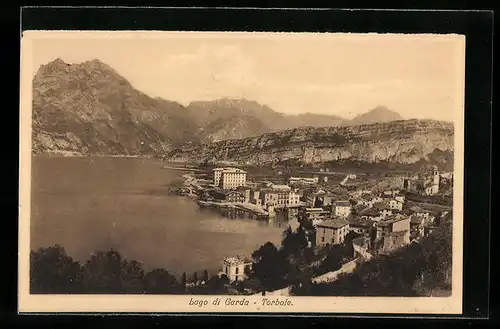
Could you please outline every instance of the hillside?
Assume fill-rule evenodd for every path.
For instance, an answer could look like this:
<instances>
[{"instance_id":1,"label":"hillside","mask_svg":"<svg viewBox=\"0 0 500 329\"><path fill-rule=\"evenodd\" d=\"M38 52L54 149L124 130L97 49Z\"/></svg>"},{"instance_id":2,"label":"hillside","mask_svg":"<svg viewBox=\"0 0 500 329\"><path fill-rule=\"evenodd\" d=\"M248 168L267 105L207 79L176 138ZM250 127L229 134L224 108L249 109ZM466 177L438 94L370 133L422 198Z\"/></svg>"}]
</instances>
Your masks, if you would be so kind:
<instances>
[{"instance_id":1,"label":"hillside","mask_svg":"<svg viewBox=\"0 0 500 329\"><path fill-rule=\"evenodd\" d=\"M154 99L135 89L128 81L107 65L96 59L78 64L68 64L60 59L56 60L40 67L33 80L33 150L35 154L49 152L65 151L89 154L136 155L149 154L163 154L164 150L198 140L196 133L198 128L189 118L181 104L160 99Z\"/></svg>"},{"instance_id":2,"label":"hillside","mask_svg":"<svg viewBox=\"0 0 500 329\"><path fill-rule=\"evenodd\" d=\"M271 133L267 133L260 136L236 140L226 140L214 143L205 143L200 146L182 148L170 154L170 159L174 161L203 161L212 159L234 161L251 164L266 164L290 161L306 164L334 161L355 161L367 163L379 163L383 162L409 164L429 161L437 156L441 162L450 161L450 156L453 152L453 141L454 129L451 123L429 120L405 120L361 126L327 127L306 127Z\"/></svg>"}]
</instances>

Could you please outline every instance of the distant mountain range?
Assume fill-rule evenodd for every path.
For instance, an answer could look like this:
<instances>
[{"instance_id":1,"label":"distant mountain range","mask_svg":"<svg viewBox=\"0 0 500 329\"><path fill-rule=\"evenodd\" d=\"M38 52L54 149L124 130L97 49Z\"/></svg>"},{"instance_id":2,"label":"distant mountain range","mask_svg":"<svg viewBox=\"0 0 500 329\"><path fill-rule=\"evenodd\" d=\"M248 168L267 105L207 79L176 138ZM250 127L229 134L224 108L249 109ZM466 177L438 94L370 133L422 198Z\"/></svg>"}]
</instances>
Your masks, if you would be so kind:
<instances>
[{"instance_id":1,"label":"distant mountain range","mask_svg":"<svg viewBox=\"0 0 500 329\"><path fill-rule=\"evenodd\" d=\"M40 67L33 80L33 150L34 154L47 153L66 153L116 155L164 155L178 148L185 149L214 142L255 137L266 134L304 127L314 128L365 125L403 120L399 114L381 106L371 110L350 120L338 116L307 113L296 115L287 115L275 111L269 107L250 100L225 98L212 101L194 101L187 106L160 98L152 98L136 89L123 77L108 65L96 59L78 64L68 64L59 58Z\"/></svg>"}]
</instances>

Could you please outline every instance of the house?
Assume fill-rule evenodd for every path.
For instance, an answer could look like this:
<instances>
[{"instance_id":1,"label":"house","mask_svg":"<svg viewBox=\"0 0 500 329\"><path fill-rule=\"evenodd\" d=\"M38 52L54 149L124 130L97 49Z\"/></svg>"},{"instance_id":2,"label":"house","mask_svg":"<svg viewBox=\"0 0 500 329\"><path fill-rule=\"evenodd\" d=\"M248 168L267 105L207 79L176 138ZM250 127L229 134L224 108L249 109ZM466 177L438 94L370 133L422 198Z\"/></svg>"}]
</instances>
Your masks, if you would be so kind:
<instances>
[{"instance_id":1,"label":"house","mask_svg":"<svg viewBox=\"0 0 500 329\"><path fill-rule=\"evenodd\" d=\"M246 270L251 269L252 263L248 258L243 258L238 256L236 257L231 257L223 259L222 268L222 274L225 274L228 278L230 283L237 281L242 281L246 279Z\"/></svg>"},{"instance_id":2,"label":"house","mask_svg":"<svg viewBox=\"0 0 500 329\"><path fill-rule=\"evenodd\" d=\"M375 202L372 207L378 210L380 215L384 218L393 214L393 212L388 203L382 202Z\"/></svg>"},{"instance_id":3,"label":"house","mask_svg":"<svg viewBox=\"0 0 500 329\"><path fill-rule=\"evenodd\" d=\"M245 202L245 196L241 193L237 191L231 190L223 190L219 191L215 191L211 192L211 195L215 201L223 202L240 203Z\"/></svg>"},{"instance_id":4,"label":"house","mask_svg":"<svg viewBox=\"0 0 500 329\"><path fill-rule=\"evenodd\" d=\"M424 226L425 228L426 221L424 217L416 215L412 215L410 218L410 232L416 237L420 237L424 236L425 231Z\"/></svg>"},{"instance_id":5,"label":"house","mask_svg":"<svg viewBox=\"0 0 500 329\"><path fill-rule=\"evenodd\" d=\"M305 185L311 185L318 184L319 180L319 177L308 178L302 177L291 177L289 178L289 182L290 184Z\"/></svg>"},{"instance_id":6,"label":"house","mask_svg":"<svg viewBox=\"0 0 500 329\"><path fill-rule=\"evenodd\" d=\"M299 205L300 203L300 194L297 193L293 191L290 191L288 194L287 206L288 205L292 206Z\"/></svg>"},{"instance_id":7,"label":"house","mask_svg":"<svg viewBox=\"0 0 500 329\"><path fill-rule=\"evenodd\" d=\"M371 195L373 191L369 190L358 189L351 192L350 193L351 196L357 198L359 198L363 196L364 195Z\"/></svg>"},{"instance_id":8,"label":"house","mask_svg":"<svg viewBox=\"0 0 500 329\"><path fill-rule=\"evenodd\" d=\"M389 253L408 244L409 242L409 232L407 231L397 231L389 233L387 236L384 237L383 242L382 253Z\"/></svg>"},{"instance_id":9,"label":"house","mask_svg":"<svg viewBox=\"0 0 500 329\"><path fill-rule=\"evenodd\" d=\"M311 190L305 191L303 195L306 203L308 206L313 207L318 199L321 199L321 202L322 200L324 205L324 200L323 196L327 193L326 192L320 189L318 190Z\"/></svg>"},{"instance_id":10,"label":"house","mask_svg":"<svg viewBox=\"0 0 500 329\"><path fill-rule=\"evenodd\" d=\"M372 206L361 211L359 214L362 220L369 220L377 222L383 219L385 216L382 215L379 209L373 208Z\"/></svg>"},{"instance_id":11,"label":"house","mask_svg":"<svg viewBox=\"0 0 500 329\"><path fill-rule=\"evenodd\" d=\"M304 219L312 221L313 223L319 221L323 220L329 217L330 213L322 208L303 208L299 213L301 218Z\"/></svg>"},{"instance_id":12,"label":"house","mask_svg":"<svg viewBox=\"0 0 500 329\"><path fill-rule=\"evenodd\" d=\"M368 207L372 207L374 203L381 202L382 200L383 199L378 196L376 196L369 194L363 194L358 202L358 204L362 204Z\"/></svg>"},{"instance_id":13,"label":"house","mask_svg":"<svg viewBox=\"0 0 500 329\"><path fill-rule=\"evenodd\" d=\"M389 199L388 201L390 209L397 210L401 211L403 208L403 202L400 201L395 198L393 199Z\"/></svg>"},{"instance_id":14,"label":"house","mask_svg":"<svg viewBox=\"0 0 500 329\"><path fill-rule=\"evenodd\" d=\"M261 206L262 206L261 190L252 190L250 194L250 203L255 204Z\"/></svg>"},{"instance_id":15,"label":"house","mask_svg":"<svg viewBox=\"0 0 500 329\"><path fill-rule=\"evenodd\" d=\"M246 172L240 169L236 168L215 168L213 171L214 185L221 187L224 189L231 189L246 185Z\"/></svg>"},{"instance_id":16,"label":"house","mask_svg":"<svg viewBox=\"0 0 500 329\"><path fill-rule=\"evenodd\" d=\"M261 205L266 206L270 206L268 205L274 206L278 205L278 192L275 191L269 188L265 188L267 189L262 189L260 195Z\"/></svg>"},{"instance_id":17,"label":"house","mask_svg":"<svg viewBox=\"0 0 500 329\"><path fill-rule=\"evenodd\" d=\"M250 203L251 197L252 192L250 188L245 187L241 186L242 187L237 188L237 191L241 193L244 197L244 201L242 202L249 203Z\"/></svg>"},{"instance_id":18,"label":"house","mask_svg":"<svg viewBox=\"0 0 500 329\"><path fill-rule=\"evenodd\" d=\"M404 195L396 195L395 194L394 199L398 201L404 205L406 199Z\"/></svg>"},{"instance_id":19,"label":"house","mask_svg":"<svg viewBox=\"0 0 500 329\"><path fill-rule=\"evenodd\" d=\"M358 216L368 207L362 204L356 204L356 205L352 207L351 214L355 215L353 216Z\"/></svg>"},{"instance_id":20,"label":"house","mask_svg":"<svg viewBox=\"0 0 500 329\"><path fill-rule=\"evenodd\" d=\"M369 220L350 220L349 223L349 231L352 232L359 234L365 235L369 233L371 228L373 227L373 221Z\"/></svg>"},{"instance_id":21,"label":"house","mask_svg":"<svg viewBox=\"0 0 500 329\"><path fill-rule=\"evenodd\" d=\"M351 211L351 205L349 201L335 201L332 205L332 216L337 216L346 218L350 215Z\"/></svg>"},{"instance_id":22,"label":"house","mask_svg":"<svg viewBox=\"0 0 500 329\"><path fill-rule=\"evenodd\" d=\"M425 170L412 177L405 177L403 184L404 189L411 191L416 192L427 195L435 195L439 193L440 188L441 176L437 167L438 166L433 166L431 169Z\"/></svg>"},{"instance_id":23,"label":"house","mask_svg":"<svg viewBox=\"0 0 500 329\"><path fill-rule=\"evenodd\" d=\"M346 236L349 232L349 223L343 218L338 217L334 219L326 220L322 222L316 226L316 246L319 247L325 246L329 244L339 244L344 242Z\"/></svg>"},{"instance_id":24,"label":"house","mask_svg":"<svg viewBox=\"0 0 500 329\"><path fill-rule=\"evenodd\" d=\"M402 215L394 215L396 216L391 216L380 221L376 224L377 228L377 238L384 238L388 236L394 232L407 232L403 236L403 240L407 243L409 243L410 225L410 218L406 216Z\"/></svg>"}]
</instances>

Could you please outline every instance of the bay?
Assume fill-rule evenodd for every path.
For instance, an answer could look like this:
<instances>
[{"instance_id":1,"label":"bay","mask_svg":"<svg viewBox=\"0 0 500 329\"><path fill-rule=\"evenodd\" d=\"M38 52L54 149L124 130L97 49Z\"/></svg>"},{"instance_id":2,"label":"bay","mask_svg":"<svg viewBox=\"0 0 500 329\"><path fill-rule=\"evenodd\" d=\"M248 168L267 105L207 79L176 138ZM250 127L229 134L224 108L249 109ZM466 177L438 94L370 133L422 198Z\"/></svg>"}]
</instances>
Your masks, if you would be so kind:
<instances>
[{"instance_id":1,"label":"bay","mask_svg":"<svg viewBox=\"0 0 500 329\"><path fill-rule=\"evenodd\" d=\"M32 162L32 186L30 232L31 250L56 244L63 246L71 257L84 263L93 251L114 249L120 252L125 258L142 262L145 269L164 268L179 277L185 271L189 276L195 271L201 272L205 269L214 274L218 271L224 258L237 255L248 256L255 250L268 241L279 247L285 225L277 221L271 223L247 219L229 219L211 210L202 209L192 200L185 197L168 195L168 185L179 178L184 172L164 168L164 164L160 161L150 159L90 157L55 157L35 156Z\"/></svg>"}]
</instances>

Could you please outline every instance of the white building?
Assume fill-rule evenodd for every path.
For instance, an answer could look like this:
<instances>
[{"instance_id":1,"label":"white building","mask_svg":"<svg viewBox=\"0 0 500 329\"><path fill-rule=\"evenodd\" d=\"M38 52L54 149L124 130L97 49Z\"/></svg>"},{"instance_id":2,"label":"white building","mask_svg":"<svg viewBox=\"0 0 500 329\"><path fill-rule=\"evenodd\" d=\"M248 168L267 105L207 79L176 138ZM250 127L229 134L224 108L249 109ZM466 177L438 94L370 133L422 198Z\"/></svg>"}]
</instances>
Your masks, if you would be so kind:
<instances>
[{"instance_id":1,"label":"white building","mask_svg":"<svg viewBox=\"0 0 500 329\"><path fill-rule=\"evenodd\" d=\"M217 168L213 169L214 184L215 186L219 186L220 182L220 180L222 173L225 169L226 168Z\"/></svg>"},{"instance_id":2,"label":"white building","mask_svg":"<svg viewBox=\"0 0 500 329\"><path fill-rule=\"evenodd\" d=\"M292 191L290 191L288 195L288 200L287 204L290 205L299 205L300 203L300 195Z\"/></svg>"},{"instance_id":3,"label":"white building","mask_svg":"<svg viewBox=\"0 0 500 329\"><path fill-rule=\"evenodd\" d=\"M308 178L302 177L290 177L289 180L290 184L303 184L307 185L318 184L319 180L319 177Z\"/></svg>"},{"instance_id":4,"label":"white building","mask_svg":"<svg viewBox=\"0 0 500 329\"><path fill-rule=\"evenodd\" d=\"M395 210L402 210L403 208L403 203L399 200L395 199L391 199L390 201L389 199L389 205L390 209Z\"/></svg>"},{"instance_id":5,"label":"white building","mask_svg":"<svg viewBox=\"0 0 500 329\"><path fill-rule=\"evenodd\" d=\"M351 205L349 201L335 201L332 206L332 215L334 216L343 217L345 218L349 216L351 211Z\"/></svg>"},{"instance_id":6,"label":"white building","mask_svg":"<svg viewBox=\"0 0 500 329\"><path fill-rule=\"evenodd\" d=\"M326 220L322 222L316 226L316 246L321 247L330 244L339 244L344 242L345 237L349 232L349 223L345 219L339 218L331 220Z\"/></svg>"},{"instance_id":7,"label":"white building","mask_svg":"<svg viewBox=\"0 0 500 329\"><path fill-rule=\"evenodd\" d=\"M213 170L214 174L214 185L222 187L224 189L231 189L246 185L246 172L240 169L236 168L217 168Z\"/></svg>"},{"instance_id":8,"label":"white building","mask_svg":"<svg viewBox=\"0 0 500 329\"><path fill-rule=\"evenodd\" d=\"M237 281L241 281L246 278L245 269L251 269L252 262L248 259L239 257L230 257L225 259L224 260L222 266L222 274L225 274L228 278L230 283Z\"/></svg>"}]
</instances>

